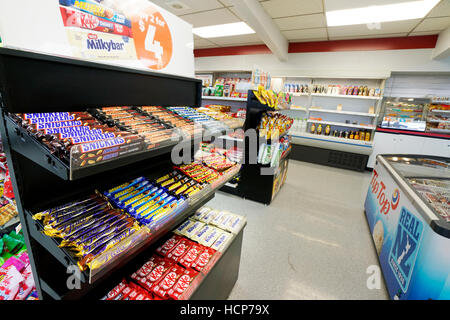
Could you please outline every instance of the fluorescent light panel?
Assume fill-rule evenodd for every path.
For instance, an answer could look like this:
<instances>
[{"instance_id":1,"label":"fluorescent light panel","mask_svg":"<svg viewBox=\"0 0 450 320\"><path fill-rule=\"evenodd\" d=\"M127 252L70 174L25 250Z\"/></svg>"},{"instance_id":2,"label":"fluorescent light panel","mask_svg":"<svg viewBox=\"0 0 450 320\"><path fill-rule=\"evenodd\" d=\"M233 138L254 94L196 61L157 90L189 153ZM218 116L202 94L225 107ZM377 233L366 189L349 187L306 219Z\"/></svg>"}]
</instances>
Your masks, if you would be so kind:
<instances>
[{"instance_id":1,"label":"fluorescent light panel","mask_svg":"<svg viewBox=\"0 0 450 320\"><path fill-rule=\"evenodd\" d=\"M216 38L220 37L240 35L252 34L256 32L251 28L244 22L239 22L237 23L233 23L218 25L194 28L193 33L200 37L205 38Z\"/></svg>"},{"instance_id":2,"label":"fluorescent light panel","mask_svg":"<svg viewBox=\"0 0 450 320\"><path fill-rule=\"evenodd\" d=\"M420 1L405 2L386 5L378 5L362 8L339 10L326 12L327 21L328 27L337 26L352 25L373 23L418 19L422 18L427 15L440 0L424 0Z\"/></svg>"}]
</instances>

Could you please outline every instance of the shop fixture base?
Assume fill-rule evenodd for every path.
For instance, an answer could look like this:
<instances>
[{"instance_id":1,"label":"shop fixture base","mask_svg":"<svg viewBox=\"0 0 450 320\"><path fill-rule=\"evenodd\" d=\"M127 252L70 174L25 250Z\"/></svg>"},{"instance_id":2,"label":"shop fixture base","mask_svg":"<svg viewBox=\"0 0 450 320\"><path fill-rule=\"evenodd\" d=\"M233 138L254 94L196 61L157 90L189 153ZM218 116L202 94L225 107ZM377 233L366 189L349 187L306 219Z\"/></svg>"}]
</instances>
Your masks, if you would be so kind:
<instances>
[{"instance_id":1,"label":"shop fixture base","mask_svg":"<svg viewBox=\"0 0 450 320\"><path fill-rule=\"evenodd\" d=\"M291 159L334 167L339 168L353 170L361 172L365 171L369 156L360 154L351 153L333 150L293 144L292 146Z\"/></svg>"},{"instance_id":2,"label":"shop fixture base","mask_svg":"<svg viewBox=\"0 0 450 320\"><path fill-rule=\"evenodd\" d=\"M239 272L241 254L244 228L237 235L232 243L215 264L192 295L189 300L226 300L229 296L238 278Z\"/></svg>"}]
</instances>

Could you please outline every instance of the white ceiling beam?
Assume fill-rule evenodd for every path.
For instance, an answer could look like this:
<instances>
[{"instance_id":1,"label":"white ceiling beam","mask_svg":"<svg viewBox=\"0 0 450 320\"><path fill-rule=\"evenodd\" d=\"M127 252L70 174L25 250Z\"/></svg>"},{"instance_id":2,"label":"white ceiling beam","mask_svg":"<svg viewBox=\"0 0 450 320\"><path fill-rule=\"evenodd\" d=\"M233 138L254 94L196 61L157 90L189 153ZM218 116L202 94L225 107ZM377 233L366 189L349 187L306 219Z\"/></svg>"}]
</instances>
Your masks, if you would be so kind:
<instances>
[{"instance_id":1,"label":"white ceiling beam","mask_svg":"<svg viewBox=\"0 0 450 320\"><path fill-rule=\"evenodd\" d=\"M435 47L433 50L432 55L432 59L434 60L443 59L450 56L450 27L447 28L447 29L441 32L440 33Z\"/></svg>"},{"instance_id":2,"label":"white ceiling beam","mask_svg":"<svg viewBox=\"0 0 450 320\"><path fill-rule=\"evenodd\" d=\"M288 61L288 48L289 44L287 39L281 32L278 27L257 0L230 0L239 14L241 18L245 20L247 24L251 27L277 58L282 61Z\"/></svg>"}]
</instances>

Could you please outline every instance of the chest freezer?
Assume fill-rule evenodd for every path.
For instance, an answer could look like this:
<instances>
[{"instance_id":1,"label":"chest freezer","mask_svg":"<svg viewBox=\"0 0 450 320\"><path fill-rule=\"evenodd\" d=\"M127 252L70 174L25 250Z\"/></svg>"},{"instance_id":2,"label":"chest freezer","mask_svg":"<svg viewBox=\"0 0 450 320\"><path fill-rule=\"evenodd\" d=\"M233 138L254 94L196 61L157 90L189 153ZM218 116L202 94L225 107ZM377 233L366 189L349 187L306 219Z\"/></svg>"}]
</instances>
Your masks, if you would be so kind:
<instances>
[{"instance_id":1,"label":"chest freezer","mask_svg":"<svg viewBox=\"0 0 450 320\"><path fill-rule=\"evenodd\" d=\"M373 172L365 202L365 213L379 259L383 275L391 298L402 300L410 299L414 300L431 299L450 299L450 159L437 157L413 155L379 155Z\"/></svg>"}]
</instances>

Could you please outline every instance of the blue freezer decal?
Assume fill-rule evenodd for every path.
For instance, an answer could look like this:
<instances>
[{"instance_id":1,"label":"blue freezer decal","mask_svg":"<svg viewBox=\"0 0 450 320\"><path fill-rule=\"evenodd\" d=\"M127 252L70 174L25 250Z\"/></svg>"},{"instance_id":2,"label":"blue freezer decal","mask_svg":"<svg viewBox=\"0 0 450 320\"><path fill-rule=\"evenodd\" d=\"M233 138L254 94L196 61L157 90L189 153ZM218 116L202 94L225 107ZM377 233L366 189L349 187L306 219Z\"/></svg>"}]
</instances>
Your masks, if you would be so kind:
<instances>
[{"instance_id":1,"label":"blue freezer decal","mask_svg":"<svg viewBox=\"0 0 450 320\"><path fill-rule=\"evenodd\" d=\"M403 292L407 291L419 249L420 245L420 241L423 229L423 223L403 207L401 211L394 242L389 255L389 264Z\"/></svg>"}]
</instances>

